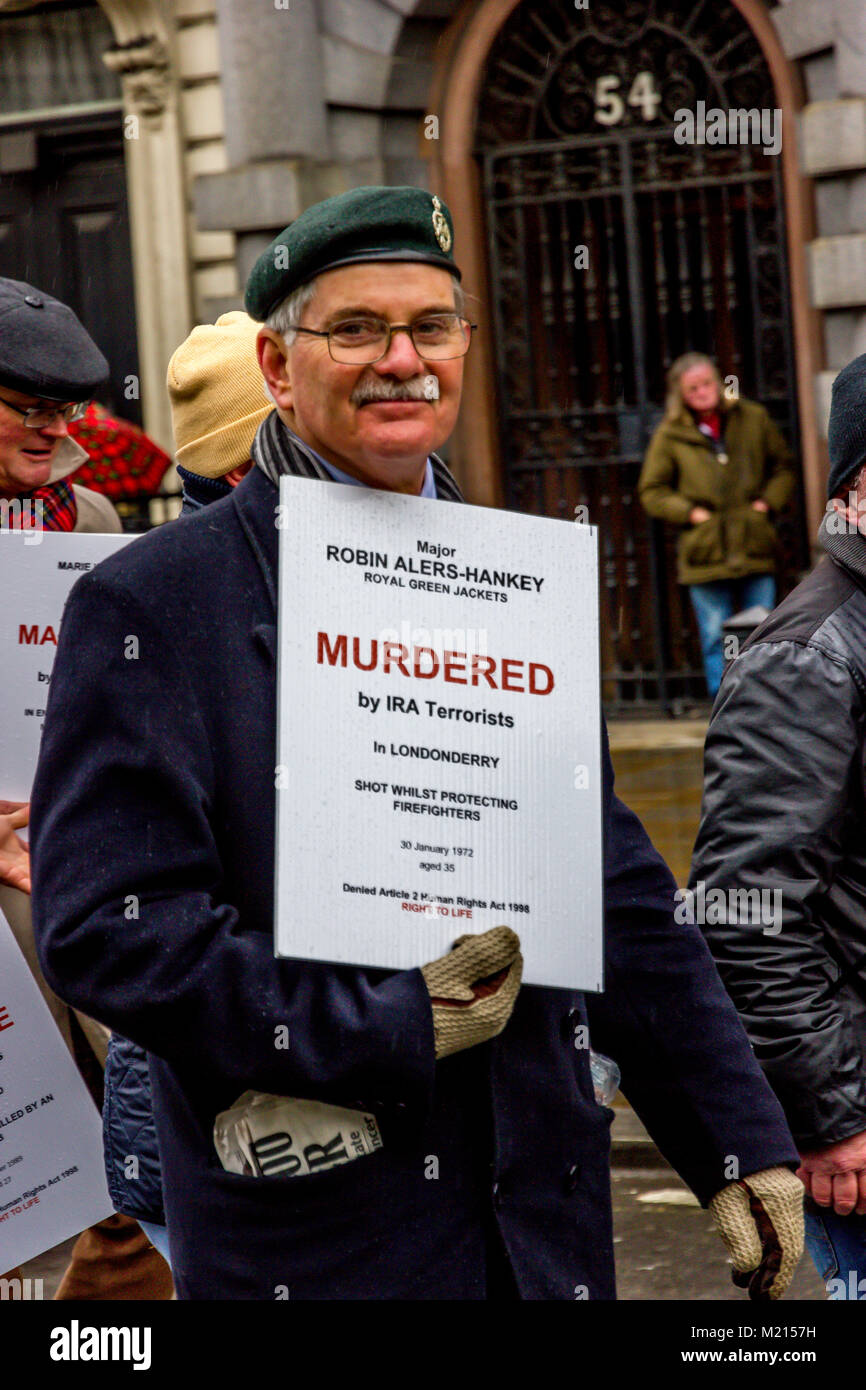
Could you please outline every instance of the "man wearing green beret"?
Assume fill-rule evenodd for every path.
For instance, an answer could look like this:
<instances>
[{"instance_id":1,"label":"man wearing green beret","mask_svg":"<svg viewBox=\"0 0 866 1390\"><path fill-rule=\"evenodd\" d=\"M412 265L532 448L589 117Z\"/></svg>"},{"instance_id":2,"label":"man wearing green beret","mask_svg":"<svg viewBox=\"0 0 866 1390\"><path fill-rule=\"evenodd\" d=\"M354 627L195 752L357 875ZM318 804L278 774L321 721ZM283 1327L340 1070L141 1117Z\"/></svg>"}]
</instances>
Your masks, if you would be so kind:
<instances>
[{"instance_id":1,"label":"man wearing green beret","mask_svg":"<svg viewBox=\"0 0 866 1390\"><path fill-rule=\"evenodd\" d=\"M603 806L606 835L606 983L602 996L521 985L520 941L508 926L462 939L447 956L414 970L386 971L273 958L278 480L286 473L461 502L459 488L437 453L454 427L473 326L465 315L448 208L423 189L357 189L307 211L263 253L249 280L246 310L262 324L256 350L273 409L255 434L252 469L230 495L144 538L82 579L69 599L57 653L33 803L34 883L40 958L54 990L149 1051L173 1270L179 1298L318 1299L602 1299L615 1297L608 1162L610 1110L595 1100L586 1040L618 1061L626 1093L675 1167L714 1215L743 1284L757 1297L781 1297L802 1249L802 1189L791 1171L799 1156L697 930L675 923L675 883L632 814L616 799L605 737ZM255 1175L219 1161L214 1122L249 1091L373 1114L383 1145L358 1160L298 1177ZM139 637L135 662L123 658L130 633ZM63 727L74 718L77 742L71 755ZM86 873L95 844L100 848L100 874ZM328 825L321 825L322 855L332 853Z\"/></svg>"},{"instance_id":2,"label":"man wearing green beret","mask_svg":"<svg viewBox=\"0 0 866 1390\"><path fill-rule=\"evenodd\" d=\"M455 482L435 452L452 434L459 409L464 365L474 326L463 314L464 296L452 254L453 233L450 215L439 199L417 189L359 189L311 208L273 242L254 267L247 286L246 307L252 317L266 323L257 344L262 372L277 409L257 438L258 461L275 483L282 471L295 472L431 497L460 498Z\"/></svg>"}]
</instances>

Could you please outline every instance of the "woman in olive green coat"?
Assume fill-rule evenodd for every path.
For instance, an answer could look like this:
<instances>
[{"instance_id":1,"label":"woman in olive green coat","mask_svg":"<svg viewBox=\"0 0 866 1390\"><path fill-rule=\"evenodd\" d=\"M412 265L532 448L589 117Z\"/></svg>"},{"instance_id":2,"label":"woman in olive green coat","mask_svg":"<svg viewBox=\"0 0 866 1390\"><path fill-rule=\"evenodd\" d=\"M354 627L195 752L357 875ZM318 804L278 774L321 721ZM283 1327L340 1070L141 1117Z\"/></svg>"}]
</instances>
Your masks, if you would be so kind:
<instances>
[{"instance_id":1,"label":"woman in olive green coat","mask_svg":"<svg viewBox=\"0 0 866 1390\"><path fill-rule=\"evenodd\" d=\"M678 543L678 580L688 586L698 625L707 684L712 697L717 692L723 670L722 625L734 612L757 605L774 608L777 537L771 518L789 500L795 483L790 450L763 406L745 399L725 400L721 379L713 361L702 354L690 353L678 358L668 371L666 413L649 446L639 481L639 496L647 513L683 528Z\"/></svg>"}]
</instances>

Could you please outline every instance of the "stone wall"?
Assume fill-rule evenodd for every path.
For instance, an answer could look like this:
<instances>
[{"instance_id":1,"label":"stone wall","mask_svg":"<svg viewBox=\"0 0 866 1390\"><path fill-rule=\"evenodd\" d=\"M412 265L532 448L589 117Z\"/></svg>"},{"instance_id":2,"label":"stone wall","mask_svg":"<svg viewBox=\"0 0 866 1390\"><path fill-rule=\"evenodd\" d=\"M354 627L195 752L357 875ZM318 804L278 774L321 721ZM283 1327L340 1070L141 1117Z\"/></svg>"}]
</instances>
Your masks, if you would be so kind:
<instances>
[{"instance_id":1,"label":"stone wall","mask_svg":"<svg viewBox=\"0 0 866 1390\"><path fill-rule=\"evenodd\" d=\"M236 240L232 218L224 215L220 228L202 228L195 215L193 192L198 177L223 174L229 167L221 71L225 66L221 59L216 18L216 0L176 0L176 57L182 117L184 167L188 192L188 227L194 311L197 321L212 320L225 308L237 305L239 288L236 260Z\"/></svg>"},{"instance_id":2,"label":"stone wall","mask_svg":"<svg viewBox=\"0 0 866 1390\"><path fill-rule=\"evenodd\" d=\"M227 121L228 168L204 171L195 183L195 208L198 226L215 234L228 228L236 231L238 272L242 282L258 254L276 232L316 200L364 183L427 183L423 132L433 75L433 55L436 42L459 4L454 0L320 0L215 0L222 58L222 82Z\"/></svg>"},{"instance_id":3,"label":"stone wall","mask_svg":"<svg viewBox=\"0 0 866 1390\"><path fill-rule=\"evenodd\" d=\"M787 0L772 10L771 16L788 57L800 66L807 98L799 125L801 170L814 180L816 237L806 249L812 305L821 312L825 367L815 382L820 428L825 431L833 376L854 356L866 351L866 4L861 0Z\"/></svg>"}]
</instances>

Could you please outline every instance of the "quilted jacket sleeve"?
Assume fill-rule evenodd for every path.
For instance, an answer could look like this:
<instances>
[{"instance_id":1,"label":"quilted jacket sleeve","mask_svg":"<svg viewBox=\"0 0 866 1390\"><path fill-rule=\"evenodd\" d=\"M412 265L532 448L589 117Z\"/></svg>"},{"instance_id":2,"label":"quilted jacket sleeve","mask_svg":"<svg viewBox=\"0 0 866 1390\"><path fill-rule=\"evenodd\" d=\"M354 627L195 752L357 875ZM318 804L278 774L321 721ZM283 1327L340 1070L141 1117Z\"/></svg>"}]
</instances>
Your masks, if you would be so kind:
<instances>
[{"instance_id":1,"label":"quilted jacket sleeve","mask_svg":"<svg viewBox=\"0 0 866 1390\"><path fill-rule=\"evenodd\" d=\"M660 425L654 434L645 457L638 483L639 498L645 510L649 515L680 526L688 525L694 503L679 491L679 471L664 425Z\"/></svg>"}]
</instances>

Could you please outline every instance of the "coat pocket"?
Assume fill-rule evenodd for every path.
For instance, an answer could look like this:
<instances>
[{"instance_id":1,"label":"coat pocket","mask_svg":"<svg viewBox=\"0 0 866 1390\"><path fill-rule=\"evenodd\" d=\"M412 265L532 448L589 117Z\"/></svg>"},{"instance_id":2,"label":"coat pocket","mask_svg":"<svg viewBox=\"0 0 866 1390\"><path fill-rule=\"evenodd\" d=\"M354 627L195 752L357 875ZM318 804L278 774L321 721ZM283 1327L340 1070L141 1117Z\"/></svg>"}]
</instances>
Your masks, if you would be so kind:
<instances>
[{"instance_id":1,"label":"coat pocket","mask_svg":"<svg viewBox=\"0 0 866 1390\"><path fill-rule=\"evenodd\" d=\"M771 559L775 557L777 540L775 529L765 514L749 506L744 509L743 515L745 550L747 556L754 559Z\"/></svg>"},{"instance_id":2,"label":"coat pocket","mask_svg":"<svg viewBox=\"0 0 866 1390\"><path fill-rule=\"evenodd\" d=\"M714 514L706 521L698 524L683 534L681 541L680 561L687 566L702 566L723 563L725 556L721 531L721 522L718 515Z\"/></svg>"}]
</instances>

